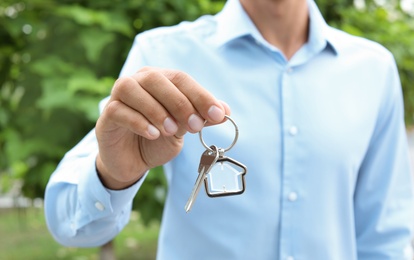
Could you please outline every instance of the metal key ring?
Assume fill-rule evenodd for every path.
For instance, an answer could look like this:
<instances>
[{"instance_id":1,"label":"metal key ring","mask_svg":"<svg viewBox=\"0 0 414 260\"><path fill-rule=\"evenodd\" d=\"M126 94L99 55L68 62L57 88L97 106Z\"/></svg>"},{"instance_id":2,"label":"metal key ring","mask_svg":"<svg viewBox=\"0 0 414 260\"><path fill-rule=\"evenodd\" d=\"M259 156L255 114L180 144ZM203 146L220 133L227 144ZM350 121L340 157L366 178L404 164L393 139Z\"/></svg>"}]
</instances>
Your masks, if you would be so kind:
<instances>
[{"instance_id":1,"label":"metal key ring","mask_svg":"<svg viewBox=\"0 0 414 260\"><path fill-rule=\"evenodd\" d=\"M225 118L226 118L234 125L235 129L235 137L231 145L227 148L223 150L223 153L229 151L235 144L237 142L239 133L237 124L235 122L233 119L226 115L225 114ZM202 135L202 130L200 130L199 134L200 140L204 147L208 150L212 152L214 152L213 149L208 146L204 141ZM207 121L206 119L205 124Z\"/></svg>"}]
</instances>

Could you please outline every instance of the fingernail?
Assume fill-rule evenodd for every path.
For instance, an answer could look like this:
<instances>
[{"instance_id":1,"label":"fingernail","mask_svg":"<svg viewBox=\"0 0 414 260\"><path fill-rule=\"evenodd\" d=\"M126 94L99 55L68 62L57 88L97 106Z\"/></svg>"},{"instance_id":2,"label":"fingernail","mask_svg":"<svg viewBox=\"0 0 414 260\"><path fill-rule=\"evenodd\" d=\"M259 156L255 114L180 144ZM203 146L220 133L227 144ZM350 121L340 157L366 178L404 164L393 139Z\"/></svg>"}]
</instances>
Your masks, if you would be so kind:
<instances>
[{"instance_id":1,"label":"fingernail","mask_svg":"<svg viewBox=\"0 0 414 260\"><path fill-rule=\"evenodd\" d=\"M169 117L168 117L164 120L163 124L164 128L167 133L174 134L177 132L178 128L177 124Z\"/></svg>"},{"instance_id":2,"label":"fingernail","mask_svg":"<svg viewBox=\"0 0 414 260\"><path fill-rule=\"evenodd\" d=\"M210 107L208 111L209 118L216 122L221 122L223 119L225 115L223 110L218 107L214 105Z\"/></svg>"},{"instance_id":3,"label":"fingernail","mask_svg":"<svg viewBox=\"0 0 414 260\"><path fill-rule=\"evenodd\" d=\"M201 130L204 126L204 120L203 120L198 116L194 114L193 114L189 117L188 122L188 124L191 129L196 132L202 131Z\"/></svg>"},{"instance_id":4,"label":"fingernail","mask_svg":"<svg viewBox=\"0 0 414 260\"><path fill-rule=\"evenodd\" d=\"M154 126L152 125L148 125L147 130L150 135L154 137L158 137L160 135L160 131Z\"/></svg>"}]
</instances>

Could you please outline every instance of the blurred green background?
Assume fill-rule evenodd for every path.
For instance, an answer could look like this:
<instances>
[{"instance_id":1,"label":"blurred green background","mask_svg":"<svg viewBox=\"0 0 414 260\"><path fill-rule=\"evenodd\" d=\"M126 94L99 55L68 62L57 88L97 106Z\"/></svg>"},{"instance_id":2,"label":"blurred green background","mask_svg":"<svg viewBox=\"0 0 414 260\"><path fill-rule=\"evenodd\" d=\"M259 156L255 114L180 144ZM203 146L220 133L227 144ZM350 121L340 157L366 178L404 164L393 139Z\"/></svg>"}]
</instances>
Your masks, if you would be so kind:
<instances>
[{"instance_id":1,"label":"blurred green background","mask_svg":"<svg viewBox=\"0 0 414 260\"><path fill-rule=\"evenodd\" d=\"M136 34L154 27L172 25L184 20L193 20L204 14L213 14L221 10L225 0L63 0L58 1L46 0L1 0L0 5L0 202L12 197L12 205L0 207L0 259L85 259L94 259L98 257L97 249L88 250L66 249L53 242L45 227L41 204L28 200L24 203L19 203L22 196L29 199L42 198L49 177L64 154L72 147L93 127L98 115L98 102L108 94L125 60ZM413 126L414 119L414 0L397 1L393 0L366 1L362 0L316 0L328 23L352 34L365 37L381 43L393 53L397 61L403 86L407 126ZM140 238L139 246L145 252L137 259L152 259L156 248L157 224L160 218L167 187L160 167L150 174L135 200L135 204L141 203L134 213L136 217L115 242L117 255L121 259L129 259L128 252L138 251L136 247L127 247L129 241ZM27 246L39 237L39 246L31 248Z\"/></svg>"}]
</instances>

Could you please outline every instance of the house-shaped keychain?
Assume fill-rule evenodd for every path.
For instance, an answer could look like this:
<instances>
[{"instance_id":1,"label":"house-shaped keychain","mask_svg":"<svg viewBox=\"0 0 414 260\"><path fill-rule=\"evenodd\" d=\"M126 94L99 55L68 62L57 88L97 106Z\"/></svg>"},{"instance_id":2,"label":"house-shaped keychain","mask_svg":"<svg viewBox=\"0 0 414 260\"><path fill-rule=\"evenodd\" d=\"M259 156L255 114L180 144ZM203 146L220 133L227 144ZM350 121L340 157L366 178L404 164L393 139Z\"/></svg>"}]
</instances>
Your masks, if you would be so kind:
<instances>
[{"instance_id":1,"label":"house-shaped keychain","mask_svg":"<svg viewBox=\"0 0 414 260\"><path fill-rule=\"evenodd\" d=\"M242 164L231 158L224 156L220 156L216 163L214 164L204 180L205 187L207 195L211 197L216 197L234 195L242 194L245 190L245 178L244 176L247 172L247 168Z\"/></svg>"}]
</instances>

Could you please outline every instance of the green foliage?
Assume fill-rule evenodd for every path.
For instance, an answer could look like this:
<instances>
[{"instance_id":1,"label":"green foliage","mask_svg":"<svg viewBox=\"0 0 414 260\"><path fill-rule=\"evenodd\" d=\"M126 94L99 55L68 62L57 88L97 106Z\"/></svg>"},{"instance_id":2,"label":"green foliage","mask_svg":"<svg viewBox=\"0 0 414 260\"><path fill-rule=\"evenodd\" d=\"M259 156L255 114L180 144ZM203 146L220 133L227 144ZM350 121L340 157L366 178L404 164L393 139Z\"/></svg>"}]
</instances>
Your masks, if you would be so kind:
<instances>
[{"instance_id":1,"label":"green foliage","mask_svg":"<svg viewBox=\"0 0 414 260\"><path fill-rule=\"evenodd\" d=\"M155 27L175 24L183 20L193 20L205 13L215 13L221 9L226 0L102 0L98 1L88 0L2 0L0 4L0 182L0 192L6 190L17 179L24 179L24 193L31 197L43 196L45 186L49 177L64 154L72 147L93 127L98 115L97 105L99 101L110 93L111 86L116 79L136 34ZM394 5L383 7L375 5L373 1L366 1L365 9L358 10L354 8L352 0L316 0L321 10L329 23L353 34L360 35L382 43L393 52L397 60L404 89L407 121L411 125L414 121L414 91L411 85L414 80L414 49L413 19ZM151 219L160 217L166 191L166 183L160 167L151 172L134 202L134 206L140 210L143 220L148 224Z\"/></svg>"},{"instance_id":2,"label":"green foliage","mask_svg":"<svg viewBox=\"0 0 414 260\"><path fill-rule=\"evenodd\" d=\"M223 1L139 0L63 0L59 1L45 0L5 0L0 2L0 169L0 191L6 191L16 179L24 179L24 195L31 197L42 197L49 177L64 154L80 140L93 126L98 116L98 102L110 93L111 86L117 77L135 36L139 32L156 27L175 24L183 20L193 20L205 13L215 13L221 9ZM153 218L160 218L167 186L160 167L152 172L134 204L138 205L146 224Z\"/></svg>"},{"instance_id":3,"label":"green foliage","mask_svg":"<svg viewBox=\"0 0 414 260\"><path fill-rule=\"evenodd\" d=\"M162 215L165 198L167 191L167 185L165 177L163 173L162 167L156 167L150 171L144 183L141 187L138 193L133 202L133 208L134 208L140 211L141 217L144 224L149 224L152 220L156 219L160 220Z\"/></svg>"},{"instance_id":4,"label":"green foliage","mask_svg":"<svg viewBox=\"0 0 414 260\"><path fill-rule=\"evenodd\" d=\"M345 8L353 7L353 4L354 0L315 0L318 6L326 21L336 21L340 20L342 16L340 12Z\"/></svg>"}]
</instances>

